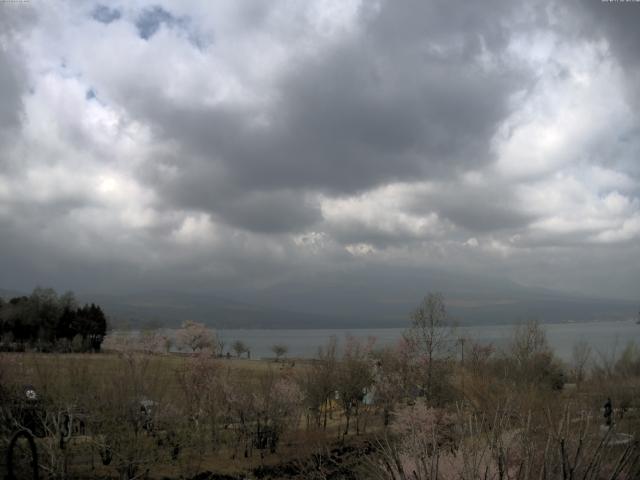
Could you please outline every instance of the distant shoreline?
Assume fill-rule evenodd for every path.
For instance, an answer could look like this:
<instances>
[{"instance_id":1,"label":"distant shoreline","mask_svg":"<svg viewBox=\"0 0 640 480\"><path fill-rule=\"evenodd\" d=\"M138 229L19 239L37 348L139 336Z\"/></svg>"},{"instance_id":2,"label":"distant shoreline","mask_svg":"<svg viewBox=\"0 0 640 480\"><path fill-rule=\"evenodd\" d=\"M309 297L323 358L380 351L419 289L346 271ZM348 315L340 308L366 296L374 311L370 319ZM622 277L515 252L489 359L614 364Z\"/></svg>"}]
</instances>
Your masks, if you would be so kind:
<instances>
[{"instance_id":1,"label":"distant shoreline","mask_svg":"<svg viewBox=\"0 0 640 480\"><path fill-rule=\"evenodd\" d=\"M273 356L271 349L275 344L285 344L289 350L288 357L311 358L317 354L318 347L326 344L331 337L336 337L341 343L349 335L360 338L375 337L377 347L390 346L398 342L409 325L403 327L335 328L311 329L307 328L289 329L260 329L256 328L214 329L216 333L226 344L226 350L234 340L241 340L251 348L251 358L264 358ZM581 340L589 343L595 351L605 355L625 347L629 340L640 340L640 327L635 323L635 319L602 321L551 323L542 324L550 345L560 359L570 360L574 344ZM461 336L482 344L492 344L498 349L506 346L512 337L516 323L511 324L458 326L451 340L454 344ZM164 328L153 331L140 329L132 330L114 330L108 334L112 336L134 336L149 332L173 337L176 328Z\"/></svg>"},{"instance_id":2,"label":"distant shoreline","mask_svg":"<svg viewBox=\"0 0 640 480\"><path fill-rule=\"evenodd\" d=\"M380 325L362 326L331 326L327 327L302 325L298 326L285 327L279 326L268 327L264 326L244 326L240 327L232 326L218 326L205 323L208 327L217 331L234 330L259 331L260 330L277 330L281 331L294 330L310 331L321 330L345 330L349 331L374 329L379 330L391 330L409 328L409 320L407 319L406 325L388 325L384 324ZM559 321L555 320L547 321L539 320L540 325L594 324L605 323L617 323L632 322L640 324L636 318L629 317L627 318L611 318L599 320L590 319L577 321L573 320ZM527 322L528 318L524 318L518 321L503 322L473 323L452 322L452 326L465 328L484 327L514 326ZM109 330L108 334L119 333L170 330L174 330L180 328L178 324L174 326L160 326L149 328L142 326L137 326L128 328L120 326Z\"/></svg>"}]
</instances>

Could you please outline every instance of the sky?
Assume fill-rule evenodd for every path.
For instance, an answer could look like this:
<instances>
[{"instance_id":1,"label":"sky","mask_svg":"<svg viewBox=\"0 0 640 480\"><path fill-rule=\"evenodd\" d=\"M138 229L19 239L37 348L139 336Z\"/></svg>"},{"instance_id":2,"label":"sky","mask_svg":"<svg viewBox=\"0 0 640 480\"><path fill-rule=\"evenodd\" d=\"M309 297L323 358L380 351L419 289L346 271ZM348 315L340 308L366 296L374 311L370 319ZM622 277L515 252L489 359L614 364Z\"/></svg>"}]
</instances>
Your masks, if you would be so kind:
<instances>
[{"instance_id":1,"label":"sky","mask_svg":"<svg viewBox=\"0 0 640 480\"><path fill-rule=\"evenodd\" d=\"M211 291L249 286L256 289L368 269L377 272L423 269L490 278L587 295L638 300L640 289L640 2L579 1L343 0L128 1L124 2L0 0L0 288L29 290L37 285L96 292L156 289Z\"/></svg>"}]
</instances>

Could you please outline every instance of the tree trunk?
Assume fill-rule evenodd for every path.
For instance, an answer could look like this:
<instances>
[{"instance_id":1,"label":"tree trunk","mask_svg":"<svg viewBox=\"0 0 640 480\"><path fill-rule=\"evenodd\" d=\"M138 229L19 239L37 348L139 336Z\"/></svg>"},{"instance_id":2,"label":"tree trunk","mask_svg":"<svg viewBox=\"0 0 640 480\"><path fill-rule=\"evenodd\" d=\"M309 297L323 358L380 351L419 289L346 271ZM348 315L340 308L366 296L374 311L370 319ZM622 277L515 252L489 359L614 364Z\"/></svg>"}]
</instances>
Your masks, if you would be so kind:
<instances>
[{"instance_id":1,"label":"tree trunk","mask_svg":"<svg viewBox=\"0 0 640 480\"><path fill-rule=\"evenodd\" d=\"M346 420L346 425L344 433L344 436L348 435L350 423L350 414L349 414L345 412Z\"/></svg>"},{"instance_id":2,"label":"tree trunk","mask_svg":"<svg viewBox=\"0 0 640 480\"><path fill-rule=\"evenodd\" d=\"M327 399L325 399L324 404L324 415L323 426L323 430L326 431L327 425L327 412L329 408L329 400Z\"/></svg>"}]
</instances>

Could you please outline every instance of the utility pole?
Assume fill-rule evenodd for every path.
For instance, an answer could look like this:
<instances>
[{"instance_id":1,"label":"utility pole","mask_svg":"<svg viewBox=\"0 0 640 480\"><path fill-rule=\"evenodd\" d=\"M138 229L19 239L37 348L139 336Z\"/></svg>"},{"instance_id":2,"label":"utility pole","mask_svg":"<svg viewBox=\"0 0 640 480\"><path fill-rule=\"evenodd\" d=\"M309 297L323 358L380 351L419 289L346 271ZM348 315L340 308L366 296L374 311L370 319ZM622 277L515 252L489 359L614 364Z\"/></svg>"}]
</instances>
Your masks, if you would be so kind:
<instances>
[{"instance_id":1,"label":"utility pole","mask_svg":"<svg viewBox=\"0 0 640 480\"><path fill-rule=\"evenodd\" d=\"M461 368L462 381L461 379L463 397L464 399L465 387L465 381L464 360L464 348L465 338L460 336L459 341L459 342L461 346L461 364L462 370Z\"/></svg>"}]
</instances>

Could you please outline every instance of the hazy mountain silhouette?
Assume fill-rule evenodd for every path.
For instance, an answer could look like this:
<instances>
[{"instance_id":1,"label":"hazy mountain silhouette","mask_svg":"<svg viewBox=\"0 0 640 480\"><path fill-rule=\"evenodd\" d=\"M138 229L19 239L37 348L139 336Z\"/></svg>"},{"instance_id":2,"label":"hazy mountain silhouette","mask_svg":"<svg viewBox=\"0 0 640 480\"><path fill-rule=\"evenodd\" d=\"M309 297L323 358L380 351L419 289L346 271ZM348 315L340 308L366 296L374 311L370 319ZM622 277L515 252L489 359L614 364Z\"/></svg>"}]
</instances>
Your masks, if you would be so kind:
<instances>
[{"instance_id":1,"label":"hazy mountain silhouette","mask_svg":"<svg viewBox=\"0 0 640 480\"><path fill-rule=\"evenodd\" d=\"M401 327L407 325L411 312L428 291L439 291L444 294L451 317L460 324L499 324L534 318L544 322L593 321L632 318L637 311L637 303L626 300L595 298L522 286L504 279L481 276L462 275L424 269L379 269L367 267L360 270L336 274L318 275L311 278L296 278L266 287L227 290L199 294L155 291L121 296L93 296L89 299L100 303L115 317L122 319L132 319L134 323L153 321L176 326L186 319L201 321L214 326L226 328L316 328Z\"/></svg>"},{"instance_id":2,"label":"hazy mountain silhouette","mask_svg":"<svg viewBox=\"0 0 640 480\"><path fill-rule=\"evenodd\" d=\"M627 319L635 318L638 303L627 300L595 298L523 286L500 278L454 274L433 270L365 267L359 270L300 278L295 278L266 287L228 290L219 289L214 292L194 293L174 291L142 291L123 295L78 293L79 302L94 302L102 306L115 327L129 326L133 328L167 326L176 327L186 320L200 321L217 328L318 328L403 327L408 324L411 312L428 291L443 292L451 318L461 325L510 323L528 319L536 319L542 322L570 322ZM0 296L8 298L19 293L0 289Z\"/></svg>"}]
</instances>

